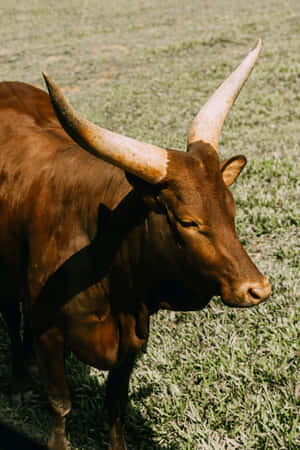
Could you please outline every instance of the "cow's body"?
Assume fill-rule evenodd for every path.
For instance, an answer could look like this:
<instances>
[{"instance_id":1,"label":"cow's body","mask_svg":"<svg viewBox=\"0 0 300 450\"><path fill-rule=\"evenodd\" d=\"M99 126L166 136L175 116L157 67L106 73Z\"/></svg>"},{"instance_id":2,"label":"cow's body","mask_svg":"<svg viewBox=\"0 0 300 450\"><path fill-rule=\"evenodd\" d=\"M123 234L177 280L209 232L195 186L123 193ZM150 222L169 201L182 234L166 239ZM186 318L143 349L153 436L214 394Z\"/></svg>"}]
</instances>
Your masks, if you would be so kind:
<instances>
[{"instance_id":1,"label":"cow's body","mask_svg":"<svg viewBox=\"0 0 300 450\"><path fill-rule=\"evenodd\" d=\"M227 110L218 115L217 134L211 133L211 118L204 128L209 102L198 116L189 138L188 153L162 149L125 138L87 124L77 119L65 104L59 105L63 96L54 92L52 83L47 79L56 112L64 127L81 145L76 144L62 128L52 108L48 95L39 89L20 83L1 83L0 88L0 275L2 293L1 310L7 322L13 349L13 376L23 371L22 357L26 357L27 342L22 346L19 334L19 301L24 303L25 322L30 325L34 337L36 356L45 381L53 414L53 428L48 448L62 450L68 447L65 435L65 418L71 407L69 391L64 373L64 350L68 347L83 361L97 368L110 371L107 389L107 404L111 425L110 448L116 450L126 449L122 431L122 418L126 405L129 379L136 353L145 347L148 336L149 316L161 308L180 310L200 310L215 293L221 295L225 303L236 306L252 306L267 297L270 291L269 283L259 272L246 253L236 235L234 227L234 202L228 188L245 165L245 157L236 156L220 164L216 150L216 140L230 102L224 103ZM243 83L261 50L259 45L241 65ZM242 82L238 80L237 87L229 89L232 104ZM214 96L212 102L214 115L216 101ZM224 84L228 98L228 82Z\"/></svg>"},{"instance_id":2,"label":"cow's body","mask_svg":"<svg viewBox=\"0 0 300 450\"><path fill-rule=\"evenodd\" d=\"M148 317L160 307L168 306L166 301L173 291L173 302L179 287L167 289L169 280L178 283L182 277L182 268L176 258L176 246L172 247L165 215L147 211L125 176L124 171L83 151L61 128L46 92L22 83L0 83L0 122L2 126L0 161L0 212L1 216L0 235L2 310L9 318L17 309L11 305L20 301L24 302L27 319L40 337L39 347L43 348L43 341L53 340L53 354L40 351L52 359L57 358L58 344L66 345L83 361L100 369L114 369L131 362L134 354L145 346L148 335ZM198 305L186 305L185 309L199 309L207 302L197 296ZM169 241L168 252L164 246ZM17 357L21 358L21 352L17 351ZM21 363L17 360L18 372ZM63 393L69 396L66 388ZM165 301L159 306L160 299Z\"/></svg>"},{"instance_id":3,"label":"cow's body","mask_svg":"<svg viewBox=\"0 0 300 450\"><path fill-rule=\"evenodd\" d=\"M1 173L0 197L1 213L1 279L4 295L9 301L23 299L28 310L42 291L36 308L33 312L36 318L32 326L40 332L48 327L57 310L57 304L61 310L60 327L66 341L74 352L83 360L101 369L110 369L118 366L128 352L137 350L145 343L146 331L138 333L135 328L146 330L144 315L146 309L151 313L158 309L158 290L163 293L162 300L166 300L168 275L179 282L182 269L172 253L172 244L166 253L163 242L172 243L164 214L147 213L142 202L134 192L122 170L85 152L73 142L61 127L56 117L47 94L36 88L20 83L1 83L0 88L1 107L0 118L6 134L2 134L2 146L0 155ZM186 305L185 309L201 309L202 303L198 297L199 305ZM45 283L59 268L64 276L53 275L44 289ZM105 339L110 340L109 344L97 345ZM177 266L171 268L174 258ZM74 295L73 289L79 291L78 295Z\"/></svg>"}]
</instances>

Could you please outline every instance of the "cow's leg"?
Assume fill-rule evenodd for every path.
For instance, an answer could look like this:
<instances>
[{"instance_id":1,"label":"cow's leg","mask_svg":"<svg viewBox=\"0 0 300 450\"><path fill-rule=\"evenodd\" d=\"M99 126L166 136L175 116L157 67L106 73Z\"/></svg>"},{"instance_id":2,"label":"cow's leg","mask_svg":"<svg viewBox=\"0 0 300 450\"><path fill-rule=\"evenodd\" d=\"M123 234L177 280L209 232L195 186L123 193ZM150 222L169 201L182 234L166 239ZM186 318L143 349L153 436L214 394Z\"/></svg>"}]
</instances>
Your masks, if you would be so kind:
<instances>
[{"instance_id":1,"label":"cow's leg","mask_svg":"<svg viewBox=\"0 0 300 450\"><path fill-rule=\"evenodd\" d=\"M23 334L23 347L24 357L26 368L28 371L30 375L37 372L38 370L34 350L33 334L29 326L27 321L25 319Z\"/></svg>"},{"instance_id":2,"label":"cow's leg","mask_svg":"<svg viewBox=\"0 0 300 450\"><path fill-rule=\"evenodd\" d=\"M110 441L108 449L111 450L126 450L127 447L125 441L123 433L123 417L125 413L128 400L128 392L129 380L133 367L135 358L131 358L126 364L119 368L111 370L109 373L107 384L106 405L108 410L110 426Z\"/></svg>"},{"instance_id":3,"label":"cow's leg","mask_svg":"<svg viewBox=\"0 0 300 450\"><path fill-rule=\"evenodd\" d=\"M13 395L23 390L25 377L24 358L22 342L20 334L21 317L20 306L19 302L15 301L14 299L10 300L8 299L1 307L1 312L4 318L7 325L8 333L11 341L12 361L11 391Z\"/></svg>"},{"instance_id":4,"label":"cow's leg","mask_svg":"<svg viewBox=\"0 0 300 450\"><path fill-rule=\"evenodd\" d=\"M69 447L65 432L66 418L71 409L71 404L69 388L67 384L65 373L65 352L63 339L57 329L52 329L35 340L35 347L37 360L46 385L47 392L52 414L53 415L51 436L48 442L48 448L55 450L67 450Z\"/></svg>"}]
</instances>

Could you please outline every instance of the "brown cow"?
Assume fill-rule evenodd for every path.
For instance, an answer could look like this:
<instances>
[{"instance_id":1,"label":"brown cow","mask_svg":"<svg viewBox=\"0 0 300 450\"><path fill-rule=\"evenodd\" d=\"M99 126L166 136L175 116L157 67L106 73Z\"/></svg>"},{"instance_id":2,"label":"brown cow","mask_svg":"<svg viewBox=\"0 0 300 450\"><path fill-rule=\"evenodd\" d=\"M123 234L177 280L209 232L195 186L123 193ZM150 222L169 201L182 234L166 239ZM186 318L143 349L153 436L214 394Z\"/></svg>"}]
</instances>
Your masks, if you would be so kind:
<instances>
[{"instance_id":1,"label":"brown cow","mask_svg":"<svg viewBox=\"0 0 300 450\"><path fill-rule=\"evenodd\" d=\"M225 303L232 306L254 306L270 295L270 285L253 264L236 235L234 223L235 207L229 188L247 162L244 156L235 156L221 163L218 158L217 147L221 126L234 101L256 62L262 45L260 41L242 63L217 90L197 115L189 134L187 152L165 149L139 142L98 127L79 117L67 103L56 84L45 76L56 116L47 94L31 86L15 82L0 84L1 149L0 158L0 241L2 308L12 340L14 379L22 371L25 356L19 334L19 300L23 301L26 322L31 324L38 363L44 378L53 415L53 428L48 445L50 449L68 449L64 425L71 404L64 366L65 348L71 349L83 362L102 370L109 370L107 389L107 404L111 428L109 449L126 449L122 428L122 419L126 405L129 379L137 352L145 347L148 336L149 316L161 308L177 310L201 310L213 295L220 295Z\"/></svg>"}]
</instances>

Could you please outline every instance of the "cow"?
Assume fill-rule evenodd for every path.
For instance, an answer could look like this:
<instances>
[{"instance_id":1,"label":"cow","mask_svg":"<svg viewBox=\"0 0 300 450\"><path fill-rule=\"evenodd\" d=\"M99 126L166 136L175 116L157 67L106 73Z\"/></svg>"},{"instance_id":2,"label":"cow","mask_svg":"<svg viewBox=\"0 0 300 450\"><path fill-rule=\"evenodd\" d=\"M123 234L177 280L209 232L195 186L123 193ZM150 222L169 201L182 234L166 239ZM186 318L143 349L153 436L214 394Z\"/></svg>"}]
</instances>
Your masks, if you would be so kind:
<instances>
[{"instance_id":1,"label":"cow","mask_svg":"<svg viewBox=\"0 0 300 450\"><path fill-rule=\"evenodd\" d=\"M129 380L137 354L146 347L149 331L149 317L160 309L200 311L214 295L220 295L225 304L235 307L247 307L256 305L269 296L271 289L268 279L259 272L238 239L234 226L235 204L229 188L246 164L246 158L239 154L220 163L217 150L222 124L259 56L262 44L260 40L235 71L224 81L198 113L189 132L186 152L163 148L126 137L100 127L83 118L71 107L54 81L44 73L50 96L38 88L19 82L3 82L0 86L1 149L0 156L0 213L1 311L7 323L12 345L12 379L14 384L21 385L31 341L41 374L44 379L53 419L48 449L65 450L70 447L65 432L66 417L72 407L64 366L65 352L70 349L81 361L98 369L108 371L106 402L110 425L109 450L126 450L122 424L127 402ZM23 343L20 336L20 303L22 307L26 329Z\"/></svg>"}]
</instances>

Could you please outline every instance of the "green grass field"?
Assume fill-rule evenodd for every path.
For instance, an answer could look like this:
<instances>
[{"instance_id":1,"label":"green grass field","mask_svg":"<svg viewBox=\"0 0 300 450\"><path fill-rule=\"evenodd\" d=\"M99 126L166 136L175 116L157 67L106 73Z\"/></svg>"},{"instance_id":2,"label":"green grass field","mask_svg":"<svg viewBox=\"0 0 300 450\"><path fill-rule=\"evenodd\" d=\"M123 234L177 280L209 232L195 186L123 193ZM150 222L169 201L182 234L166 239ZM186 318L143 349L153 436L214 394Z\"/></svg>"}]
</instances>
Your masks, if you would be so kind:
<instances>
[{"instance_id":1,"label":"green grass field","mask_svg":"<svg viewBox=\"0 0 300 450\"><path fill-rule=\"evenodd\" d=\"M0 79L24 81L43 87L41 71L46 71L60 84L71 103L86 117L102 126L145 141L172 148L184 149L190 124L203 103L261 36L264 43L262 55L223 128L220 145L221 158L242 152L248 158L248 167L232 188L237 204L237 226L240 238L261 271L269 276L273 290L270 300L254 309L229 309L216 297L203 312L187 313L162 312L152 319L152 331L147 353L140 358L132 378L126 432L129 449L300 449L300 353L300 304L297 295L297 277L299 273L299 196L300 89L300 0L198 0L117 0L108 2L101 0L31 0L15 2L0 0ZM87 367L70 356L67 366L74 407L69 416L68 433L73 449L103 449L108 439L106 417L102 408L106 374ZM1 321L0 362L0 415L19 429L45 443L49 429L49 416L45 391L37 375L32 394L13 409L8 398L9 348L5 327Z\"/></svg>"}]
</instances>

